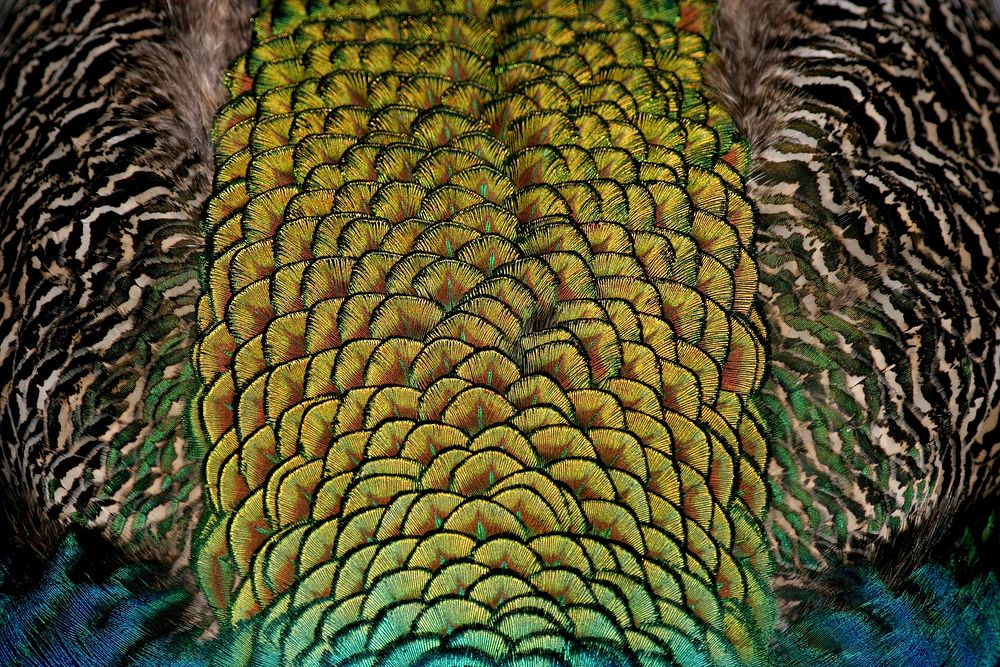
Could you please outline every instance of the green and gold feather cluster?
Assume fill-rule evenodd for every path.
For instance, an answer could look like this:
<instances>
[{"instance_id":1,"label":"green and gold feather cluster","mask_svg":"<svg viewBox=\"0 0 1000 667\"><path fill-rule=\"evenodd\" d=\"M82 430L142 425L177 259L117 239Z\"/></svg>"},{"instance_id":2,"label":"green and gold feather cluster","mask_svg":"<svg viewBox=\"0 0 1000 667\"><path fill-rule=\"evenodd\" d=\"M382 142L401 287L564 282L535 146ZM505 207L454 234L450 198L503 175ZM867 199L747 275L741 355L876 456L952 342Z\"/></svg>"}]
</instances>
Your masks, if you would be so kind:
<instances>
[{"instance_id":1,"label":"green and gold feather cluster","mask_svg":"<svg viewBox=\"0 0 1000 667\"><path fill-rule=\"evenodd\" d=\"M197 546L197 576L221 618L234 626L251 617L290 664L405 665L439 656L466 664L559 664L580 647L603 647L642 664L735 664L761 658L773 616L764 533L766 447L760 420L747 401L765 372L763 329L754 308L758 272L749 253L755 214L743 191L749 152L727 116L701 94L710 6L702 2L419 0L380 3L291 0L266 3L254 23L254 46L229 72L230 101L216 117L217 182L207 209L208 254L194 363L202 384L192 419L206 446L206 515Z\"/></svg>"}]
</instances>

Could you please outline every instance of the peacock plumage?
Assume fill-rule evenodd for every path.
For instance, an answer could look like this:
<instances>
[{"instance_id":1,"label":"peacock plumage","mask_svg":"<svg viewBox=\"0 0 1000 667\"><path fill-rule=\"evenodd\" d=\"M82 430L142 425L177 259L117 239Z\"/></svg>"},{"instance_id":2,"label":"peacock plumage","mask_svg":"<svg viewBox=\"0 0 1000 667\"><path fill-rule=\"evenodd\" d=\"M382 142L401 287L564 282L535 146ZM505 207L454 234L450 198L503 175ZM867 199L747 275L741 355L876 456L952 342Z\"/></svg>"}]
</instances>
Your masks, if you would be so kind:
<instances>
[{"instance_id":1,"label":"peacock plumage","mask_svg":"<svg viewBox=\"0 0 1000 667\"><path fill-rule=\"evenodd\" d=\"M996 257L1000 242L1000 19L986 0L771 0L405 0L17 1L0 4L0 248L0 476L6 504L0 572L0 663L18 664L449 666L996 665L999 659L1000 325Z\"/></svg>"}]
</instances>

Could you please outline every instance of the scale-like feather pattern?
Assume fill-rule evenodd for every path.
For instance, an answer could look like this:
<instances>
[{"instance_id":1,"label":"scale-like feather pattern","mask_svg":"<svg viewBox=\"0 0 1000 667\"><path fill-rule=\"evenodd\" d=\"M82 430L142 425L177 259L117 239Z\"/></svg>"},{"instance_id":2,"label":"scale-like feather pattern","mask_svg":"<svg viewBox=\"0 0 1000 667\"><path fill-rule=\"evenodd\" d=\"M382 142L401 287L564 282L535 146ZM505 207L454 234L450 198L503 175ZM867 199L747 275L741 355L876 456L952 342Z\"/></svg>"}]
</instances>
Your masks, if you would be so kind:
<instances>
[{"instance_id":1,"label":"scale-like feather pattern","mask_svg":"<svg viewBox=\"0 0 1000 667\"><path fill-rule=\"evenodd\" d=\"M591 645L646 664L733 664L760 659L772 620L764 532L766 448L760 419L748 400L765 373L763 328L753 306L758 274L748 250L754 229L752 208L742 191L749 152L728 117L700 93L710 7L699 2L363 2L268 1L254 21L254 45L228 74L231 101L216 116L217 179L205 221L208 249L194 363L202 385L193 414L206 447L206 517L196 559L202 588L228 624L254 619L259 641L277 644L290 661L405 664L429 655L461 655L469 664L522 659L561 661Z\"/></svg>"}]
</instances>

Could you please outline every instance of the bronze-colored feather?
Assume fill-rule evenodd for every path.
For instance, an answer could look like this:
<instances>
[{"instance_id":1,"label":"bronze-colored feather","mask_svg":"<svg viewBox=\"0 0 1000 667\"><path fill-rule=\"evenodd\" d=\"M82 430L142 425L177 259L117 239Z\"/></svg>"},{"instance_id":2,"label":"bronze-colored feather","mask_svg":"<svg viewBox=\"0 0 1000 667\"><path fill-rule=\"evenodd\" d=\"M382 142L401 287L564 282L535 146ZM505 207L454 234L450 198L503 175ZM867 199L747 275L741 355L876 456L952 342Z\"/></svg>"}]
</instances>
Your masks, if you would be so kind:
<instances>
[{"instance_id":1,"label":"bronze-colored feather","mask_svg":"<svg viewBox=\"0 0 1000 667\"><path fill-rule=\"evenodd\" d=\"M765 444L759 419L746 401L764 373L763 332L752 303L757 277L748 249L753 232L752 209L742 192L748 153L728 118L700 93L709 5L531 2L320 3L267 2L254 22L254 45L229 73L231 100L218 115L215 133L219 171L205 226L210 245L195 357L203 387L196 402L197 427L208 448L206 522L199 541L197 569L203 588L228 624L263 615L263 632L282 645L286 659L307 661L460 651L496 659L565 654L578 644L609 647L645 661L730 664L759 658L772 620L763 532Z\"/></svg>"}]
</instances>

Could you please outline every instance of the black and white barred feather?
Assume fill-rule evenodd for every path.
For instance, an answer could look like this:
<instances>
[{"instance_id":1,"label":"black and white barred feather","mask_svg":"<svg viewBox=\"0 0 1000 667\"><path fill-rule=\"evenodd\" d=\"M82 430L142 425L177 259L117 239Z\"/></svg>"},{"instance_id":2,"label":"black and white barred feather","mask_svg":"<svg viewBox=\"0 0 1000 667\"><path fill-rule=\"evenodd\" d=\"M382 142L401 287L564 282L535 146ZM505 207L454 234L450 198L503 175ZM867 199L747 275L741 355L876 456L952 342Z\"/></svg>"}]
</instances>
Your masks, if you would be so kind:
<instances>
[{"instance_id":1,"label":"black and white barred feather","mask_svg":"<svg viewBox=\"0 0 1000 667\"><path fill-rule=\"evenodd\" d=\"M960 507L995 496L1000 479L1000 442L995 432L1000 402L1000 319L997 253L1000 248L1000 146L1000 29L987 3L961 2L820 0L800 3L720 2L718 40L723 51L712 84L754 141L756 175L750 191L762 214L757 248L766 318L771 331L772 373L761 400L773 430L771 530L781 571L792 577L842 559L870 558L892 536L909 527L921 534L917 548L894 557L903 568L924 554Z\"/></svg>"},{"instance_id":2,"label":"black and white barred feather","mask_svg":"<svg viewBox=\"0 0 1000 667\"><path fill-rule=\"evenodd\" d=\"M197 220L213 174L207 126L222 96L220 73L245 41L248 4L234 1L183 4L88 1L14 3L0 31L0 147L0 379L0 475L7 490L58 524L74 518L134 543L147 543L174 560L199 504L197 468L187 450L183 412L190 390L188 363L201 240Z\"/></svg>"}]
</instances>

